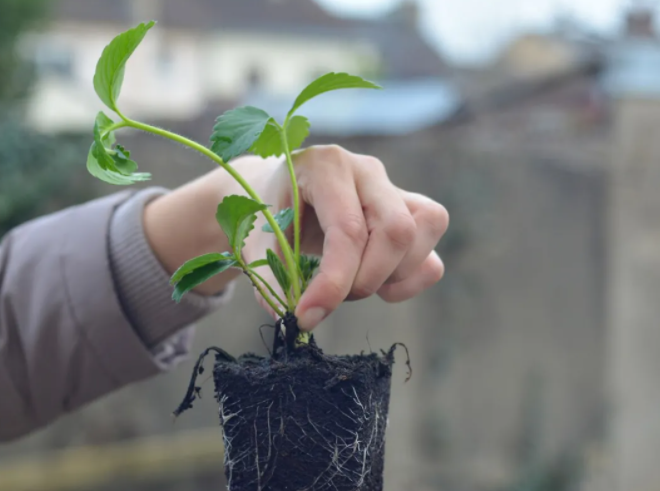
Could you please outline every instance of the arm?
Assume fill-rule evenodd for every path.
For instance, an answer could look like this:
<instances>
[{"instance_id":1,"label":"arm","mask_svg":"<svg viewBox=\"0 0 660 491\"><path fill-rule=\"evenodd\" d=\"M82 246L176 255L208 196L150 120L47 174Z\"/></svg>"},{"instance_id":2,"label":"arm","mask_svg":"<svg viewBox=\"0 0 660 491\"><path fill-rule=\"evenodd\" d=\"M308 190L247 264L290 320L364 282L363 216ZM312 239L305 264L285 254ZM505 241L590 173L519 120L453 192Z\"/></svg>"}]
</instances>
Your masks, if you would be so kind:
<instances>
[{"instance_id":1,"label":"arm","mask_svg":"<svg viewBox=\"0 0 660 491\"><path fill-rule=\"evenodd\" d=\"M170 368L187 353L190 332L184 328L223 303L238 272L230 270L214 277L175 304L170 299L169 275L185 261L203 253L227 251L228 244L215 219L215 209L224 196L243 192L221 168L168 194L154 188L134 194L120 193L32 221L12 231L0 246L0 441L15 438L51 422L60 415L123 386ZM343 302L377 295L389 302L400 302L415 296L440 280L445 268L434 249L449 224L446 209L428 198L394 187L380 161L333 147L313 147L296 155L296 168L303 204L302 250L306 253L323 255L319 272L302 298L297 311L302 329L312 329ZM279 161L248 157L231 162L272 206L279 208L290 205L291 194L286 165ZM257 232L248 237L243 253L247 262L265 257L265 249L277 247L272 234L258 232L263 222L255 223Z\"/></svg>"},{"instance_id":2,"label":"arm","mask_svg":"<svg viewBox=\"0 0 660 491\"><path fill-rule=\"evenodd\" d=\"M163 194L164 190L150 189L136 194L120 193L32 221L12 231L0 246L0 441L16 438L49 423L61 415L125 385L151 376L176 364L187 352L191 332L183 329L224 301L224 296L207 297L193 294L178 305L172 303L167 271L161 267L149 246L142 227L143 207L151 200Z\"/></svg>"}]
</instances>

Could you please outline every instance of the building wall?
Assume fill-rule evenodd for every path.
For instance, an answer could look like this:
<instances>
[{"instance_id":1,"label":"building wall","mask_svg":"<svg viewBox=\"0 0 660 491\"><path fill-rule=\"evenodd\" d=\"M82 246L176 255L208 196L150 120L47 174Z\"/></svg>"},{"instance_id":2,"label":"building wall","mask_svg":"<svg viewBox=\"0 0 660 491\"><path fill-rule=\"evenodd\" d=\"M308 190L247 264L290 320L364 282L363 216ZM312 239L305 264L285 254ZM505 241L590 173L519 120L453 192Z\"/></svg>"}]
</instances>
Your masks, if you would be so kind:
<instances>
[{"instance_id":1,"label":"building wall","mask_svg":"<svg viewBox=\"0 0 660 491\"><path fill-rule=\"evenodd\" d=\"M374 71L379 55L370 44L351 40L312 37L308 39L284 34L260 34L245 32L216 34L205 49L205 91L212 97L223 98L241 98L250 88L248 82L251 74L256 74L268 92L278 95L294 97L304 87L316 78L328 72L345 72L363 74Z\"/></svg>"},{"instance_id":2,"label":"building wall","mask_svg":"<svg viewBox=\"0 0 660 491\"><path fill-rule=\"evenodd\" d=\"M576 47L558 37L545 36L536 34L531 34L517 38L511 43L501 56L501 60L513 74L526 77L541 77L566 70L577 60Z\"/></svg>"},{"instance_id":3,"label":"building wall","mask_svg":"<svg viewBox=\"0 0 660 491\"><path fill-rule=\"evenodd\" d=\"M660 102L656 99L625 97L616 107L617 120L611 184L610 229L611 252L609 259L612 270L609 292L610 334L612 425L612 458L615 477L612 490L656 491L660 489L660 470L657 457L660 453L660 418L657 411L660 406L660 386L657 381L660 370L660 304L658 300L660 285L660 169L658 164L660 123Z\"/></svg>"},{"instance_id":4,"label":"building wall","mask_svg":"<svg viewBox=\"0 0 660 491\"><path fill-rule=\"evenodd\" d=\"M215 101L238 102L250 90L261 90L278 94L295 94L315 78L329 71L347 71L359 74L372 73L378 63L378 53L370 44L341 39L298 35L230 32L210 33L169 29L155 27L129 61L121 97L121 107L127 114L144 119L190 120L196 117ZM40 76L33 91L28 117L34 126L44 131L87 131L96 112L104 108L94 92L92 82L96 65L104 46L126 26L95 24L60 23L52 25L47 31L27 37L23 44L24 55L36 60Z\"/></svg>"}]
</instances>

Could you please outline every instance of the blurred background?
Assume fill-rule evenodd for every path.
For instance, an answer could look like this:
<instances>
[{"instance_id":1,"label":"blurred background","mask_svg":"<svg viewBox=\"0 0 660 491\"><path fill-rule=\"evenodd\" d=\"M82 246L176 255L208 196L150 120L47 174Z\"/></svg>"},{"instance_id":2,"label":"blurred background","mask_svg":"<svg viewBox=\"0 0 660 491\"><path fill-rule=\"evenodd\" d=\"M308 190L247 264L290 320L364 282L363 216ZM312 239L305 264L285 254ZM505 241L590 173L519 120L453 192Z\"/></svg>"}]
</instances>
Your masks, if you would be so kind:
<instances>
[{"instance_id":1,"label":"blurred background","mask_svg":"<svg viewBox=\"0 0 660 491\"><path fill-rule=\"evenodd\" d=\"M386 490L424 491L660 491L660 57L656 2L616 0L463 0L161 0L0 0L0 235L24 220L118 190L88 177L84 166L95 114L101 107L91 85L96 60L113 35L151 17L160 21L129 64L121 104L126 113L206 142L215 117L232 106L254 103L278 115L302 86L327 71L349 71L381 82L387 91L330 93L305 107L312 124L313 143L336 143L381 158L398 186L428 194L448 206L453 222L440 248L448 269L443 283L412 302L392 306L375 299L344 306L317 331L320 345L330 353L354 353L403 341L410 348L415 374L405 385L405 367L398 367L394 378L387 451ZM187 362L175 372L120 391L22 441L0 447L0 491L224 490L221 435L211 381L204 383L205 399L173 424L170 414L184 393L193 363ZM199 326L194 353L215 344L231 352L264 351L257 326L269 320L256 308L250 289L242 283L235 302ZM151 137L130 132L119 136L145 170L154 172L154 184L173 188L213 168L193 153Z\"/></svg>"}]
</instances>

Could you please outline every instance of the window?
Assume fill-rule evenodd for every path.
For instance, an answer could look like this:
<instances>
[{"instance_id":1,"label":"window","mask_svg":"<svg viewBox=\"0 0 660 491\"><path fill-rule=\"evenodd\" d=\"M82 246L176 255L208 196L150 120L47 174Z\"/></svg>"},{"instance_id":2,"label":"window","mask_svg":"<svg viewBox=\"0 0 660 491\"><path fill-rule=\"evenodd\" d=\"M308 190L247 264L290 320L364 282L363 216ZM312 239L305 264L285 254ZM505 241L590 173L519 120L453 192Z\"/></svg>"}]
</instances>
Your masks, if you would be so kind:
<instances>
[{"instance_id":1,"label":"window","mask_svg":"<svg viewBox=\"0 0 660 491\"><path fill-rule=\"evenodd\" d=\"M51 40L47 40L37 48L35 55L35 62L38 73L43 76L54 76L69 79L73 78L74 72L74 53L72 49L64 45L56 43Z\"/></svg>"}]
</instances>

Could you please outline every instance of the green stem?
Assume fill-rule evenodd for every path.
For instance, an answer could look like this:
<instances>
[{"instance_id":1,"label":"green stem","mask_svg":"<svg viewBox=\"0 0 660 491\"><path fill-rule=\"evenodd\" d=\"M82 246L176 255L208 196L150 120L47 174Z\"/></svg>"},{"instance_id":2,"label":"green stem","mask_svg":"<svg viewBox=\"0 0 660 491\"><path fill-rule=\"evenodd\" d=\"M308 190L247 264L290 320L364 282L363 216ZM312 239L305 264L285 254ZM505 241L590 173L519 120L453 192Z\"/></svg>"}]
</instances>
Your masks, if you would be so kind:
<instances>
[{"instance_id":1,"label":"green stem","mask_svg":"<svg viewBox=\"0 0 660 491\"><path fill-rule=\"evenodd\" d=\"M121 121L119 122L114 124L110 126L103 132L102 137L104 137L108 134L119 129L129 126L128 125L126 121Z\"/></svg>"},{"instance_id":2,"label":"green stem","mask_svg":"<svg viewBox=\"0 0 660 491\"><path fill-rule=\"evenodd\" d=\"M240 184L250 197L259 203L264 204L260 197L243 177L232 167L227 164L217 155L209 149L194 141L182 136L157 127L134 121L127 118L120 113L118 113L123 120L126 126L137 129L163 137L176 142L194 150L209 158L219 165L225 170ZM300 286L297 262L286 238L269 210L265 209L263 214L273 230L282 249L292 282L294 290L294 297L297 303L300 297ZM295 309L296 304L290 307Z\"/></svg>"},{"instance_id":3,"label":"green stem","mask_svg":"<svg viewBox=\"0 0 660 491\"><path fill-rule=\"evenodd\" d=\"M281 319L285 314L277 306L273 300L264 290L255 279L254 272L249 269L242 260L239 260L238 263L241 268L246 274L252 283L259 293L273 310ZM268 284L264 282L268 288L272 290ZM280 300L280 303L284 304Z\"/></svg>"},{"instance_id":4,"label":"green stem","mask_svg":"<svg viewBox=\"0 0 660 491\"><path fill-rule=\"evenodd\" d=\"M287 303L281 298L267 281L253 269L248 268L248 271L252 274L264 284L267 288L273 297L283 306L288 308Z\"/></svg>"},{"instance_id":5,"label":"green stem","mask_svg":"<svg viewBox=\"0 0 660 491\"><path fill-rule=\"evenodd\" d=\"M294 254L296 265L299 265L300 261L300 235L301 231L300 216L300 204L299 189L297 183L292 157L287 138L287 129L289 121L288 116L284 123L284 126L279 126L284 151L291 181L293 199L294 215ZM296 304L300 298L300 294L296 292Z\"/></svg>"}]
</instances>

